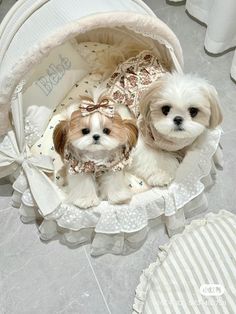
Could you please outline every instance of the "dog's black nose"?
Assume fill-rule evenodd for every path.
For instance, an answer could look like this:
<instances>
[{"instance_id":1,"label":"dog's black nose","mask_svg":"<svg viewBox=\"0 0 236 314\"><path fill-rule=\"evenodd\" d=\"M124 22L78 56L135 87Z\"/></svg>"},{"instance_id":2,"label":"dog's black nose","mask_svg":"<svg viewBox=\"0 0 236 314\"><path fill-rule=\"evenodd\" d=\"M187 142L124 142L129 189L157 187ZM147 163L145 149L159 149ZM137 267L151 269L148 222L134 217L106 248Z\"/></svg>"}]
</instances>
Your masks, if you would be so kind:
<instances>
[{"instance_id":1,"label":"dog's black nose","mask_svg":"<svg viewBox=\"0 0 236 314\"><path fill-rule=\"evenodd\" d=\"M184 119L180 116L176 116L173 120L175 124L179 126L180 125L182 124L183 120Z\"/></svg>"},{"instance_id":2,"label":"dog's black nose","mask_svg":"<svg viewBox=\"0 0 236 314\"><path fill-rule=\"evenodd\" d=\"M93 138L95 141L99 140L100 136L99 134L95 134L94 133Z\"/></svg>"}]
</instances>

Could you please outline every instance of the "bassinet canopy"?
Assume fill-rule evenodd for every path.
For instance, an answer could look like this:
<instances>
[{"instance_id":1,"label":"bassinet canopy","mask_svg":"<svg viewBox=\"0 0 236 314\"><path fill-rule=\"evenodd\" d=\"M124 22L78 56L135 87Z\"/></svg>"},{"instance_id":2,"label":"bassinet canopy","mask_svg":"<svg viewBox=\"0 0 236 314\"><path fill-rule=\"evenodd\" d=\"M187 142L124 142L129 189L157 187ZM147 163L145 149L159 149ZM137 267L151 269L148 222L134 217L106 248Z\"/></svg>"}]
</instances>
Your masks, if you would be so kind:
<instances>
[{"instance_id":1,"label":"bassinet canopy","mask_svg":"<svg viewBox=\"0 0 236 314\"><path fill-rule=\"evenodd\" d=\"M19 0L1 23L0 32L0 134L2 135L0 145L0 177L10 176L14 187L13 202L14 206L19 207L21 217L25 223L39 218L41 238L47 240L59 235L67 244L74 245L92 242L92 254L101 254L109 251L115 253L125 253L138 247L144 240L149 227L149 222L159 217L165 217L169 233L171 234L181 229L184 223L183 209L190 211L207 205L204 190L211 180L211 176L215 173L215 164L221 164L221 156L218 147L221 132L217 129L206 133L199 140L197 149L185 158L178 169L176 180L169 187L148 189L143 182L136 178L133 185L138 192L128 205L111 205L104 201L99 206L86 210L64 203L60 189L46 174L54 172L55 166L52 156L34 148L42 145L39 141L48 131L58 106L65 103L70 92L76 83L82 81L91 69L93 61L91 44L96 43L103 47L116 44L125 36L136 43L141 43L162 59L168 59L174 71L182 71L183 62L182 51L178 40L171 30L140 0L98 0L94 1L80 0Z\"/></svg>"}]
</instances>

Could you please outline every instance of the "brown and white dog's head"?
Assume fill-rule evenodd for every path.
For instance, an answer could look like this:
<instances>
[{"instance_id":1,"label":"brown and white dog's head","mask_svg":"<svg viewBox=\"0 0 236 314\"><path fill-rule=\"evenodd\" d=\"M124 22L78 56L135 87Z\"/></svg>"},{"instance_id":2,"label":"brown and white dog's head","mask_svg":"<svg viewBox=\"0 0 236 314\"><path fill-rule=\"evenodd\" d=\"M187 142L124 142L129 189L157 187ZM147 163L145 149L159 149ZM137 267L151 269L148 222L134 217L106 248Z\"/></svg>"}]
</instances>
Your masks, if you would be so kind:
<instances>
[{"instance_id":1,"label":"brown and white dog's head","mask_svg":"<svg viewBox=\"0 0 236 314\"><path fill-rule=\"evenodd\" d=\"M122 119L120 115L116 113L110 118L98 112L95 112L83 117L80 110L75 110L71 115L69 119L61 121L59 123L56 127L53 134L53 138L55 149L63 158L65 148L68 144L72 146L73 149L81 153L102 151L104 152L114 150L124 146L130 149L135 146L138 135L138 130L134 120L128 119Z\"/></svg>"},{"instance_id":2,"label":"brown and white dog's head","mask_svg":"<svg viewBox=\"0 0 236 314\"><path fill-rule=\"evenodd\" d=\"M167 73L156 82L153 83L141 99L140 109L143 125L151 125L162 137L171 138L176 140L181 139L195 139L207 128L213 129L222 122L222 115L217 94L216 89L205 80L189 74Z\"/></svg>"}]
</instances>

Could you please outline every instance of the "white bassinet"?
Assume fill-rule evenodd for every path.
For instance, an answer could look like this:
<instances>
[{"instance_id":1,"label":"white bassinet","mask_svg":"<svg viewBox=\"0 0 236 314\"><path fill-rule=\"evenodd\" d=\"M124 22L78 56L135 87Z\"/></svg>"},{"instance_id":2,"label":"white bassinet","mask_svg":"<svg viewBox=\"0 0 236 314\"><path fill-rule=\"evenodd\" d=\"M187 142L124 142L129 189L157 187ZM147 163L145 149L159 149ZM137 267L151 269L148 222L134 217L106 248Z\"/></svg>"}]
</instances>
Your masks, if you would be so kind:
<instances>
[{"instance_id":1,"label":"white bassinet","mask_svg":"<svg viewBox=\"0 0 236 314\"><path fill-rule=\"evenodd\" d=\"M174 71L182 71L183 64L181 47L178 40L169 28L140 0L19 0L1 23L0 32L0 131L1 135L0 148L0 177L9 176L13 183L13 206L18 207L23 222L30 222L36 220L39 224L40 237L45 241L57 237L69 245L77 245L91 242L91 253L97 255L109 252L117 254L124 254L136 249L143 243L150 227L163 217L170 235L181 230L184 225L184 219L190 212L208 207L204 191L205 187L212 183L212 177L215 173L215 165L221 165L222 157L218 147L221 131L218 129L207 132L199 139L196 149L186 156L178 169L175 181L167 188L147 188L142 180L133 177L132 186L138 192L128 205L110 205L104 200L99 206L85 210L63 202L60 190L46 174L55 172L55 159L51 153L52 147L48 144L48 149L40 150L42 144L47 143L45 137L50 134L51 124L59 107L64 106L74 86L88 76L94 60L92 54L91 45L101 47L116 44L124 37L143 44L161 59L168 59Z\"/></svg>"}]
</instances>

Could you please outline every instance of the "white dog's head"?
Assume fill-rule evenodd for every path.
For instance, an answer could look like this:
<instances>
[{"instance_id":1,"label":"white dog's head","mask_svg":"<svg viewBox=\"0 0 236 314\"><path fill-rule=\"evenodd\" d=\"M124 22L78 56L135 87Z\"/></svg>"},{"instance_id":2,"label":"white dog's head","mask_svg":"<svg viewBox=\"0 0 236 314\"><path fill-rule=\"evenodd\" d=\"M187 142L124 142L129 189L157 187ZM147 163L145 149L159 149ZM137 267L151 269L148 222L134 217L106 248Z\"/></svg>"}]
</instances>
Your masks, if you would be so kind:
<instances>
[{"instance_id":1,"label":"white dog's head","mask_svg":"<svg viewBox=\"0 0 236 314\"><path fill-rule=\"evenodd\" d=\"M153 83L143 97L140 104L140 110L142 119L144 120L146 125L151 125L154 130L163 138L172 139L176 142L186 139L195 139L207 128L214 128L222 122L222 114L220 109L219 102L215 88L206 81L195 76L175 73L168 73L159 80Z\"/></svg>"}]
</instances>

